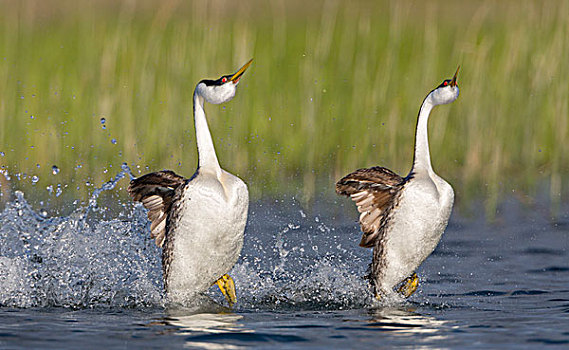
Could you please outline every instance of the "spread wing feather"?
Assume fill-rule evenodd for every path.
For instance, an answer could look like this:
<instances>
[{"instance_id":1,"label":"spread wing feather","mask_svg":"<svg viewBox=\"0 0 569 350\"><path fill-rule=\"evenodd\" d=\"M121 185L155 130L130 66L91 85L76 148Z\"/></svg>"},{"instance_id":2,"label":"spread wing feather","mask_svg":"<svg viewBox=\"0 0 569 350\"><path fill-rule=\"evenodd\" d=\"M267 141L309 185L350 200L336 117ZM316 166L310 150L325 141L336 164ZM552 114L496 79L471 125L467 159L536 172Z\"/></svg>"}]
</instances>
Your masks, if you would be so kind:
<instances>
[{"instance_id":1,"label":"spread wing feather","mask_svg":"<svg viewBox=\"0 0 569 350\"><path fill-rule=\"evenodd\" d=\"M167 219L172 205L177 199L180 192L176 190L186 182L185 178L176 174L172 171L166 170L147 174L131 181L127 191L134 201L140 201L148 211L148 218L151 222L151 232L150 237L154 239L156 244L161 248L164 244Z\"/></svg>"},{"instance_id":2,"label":"spread wing feather","mask_svg":"<svg viewBox=\"0 0 569 350\"><path fill-rule=\"evenodd\" d=\"M336 184L336 192L341 195L349 196L355 203L360 213L359 222L363 233L360 246L365 247L373 247L377 239L382 236L387 219L397 197L404 184L405 179L388 169L381 167L373 167L371 168L359 169L339 180Z\"/></svg>"}]
</instances>

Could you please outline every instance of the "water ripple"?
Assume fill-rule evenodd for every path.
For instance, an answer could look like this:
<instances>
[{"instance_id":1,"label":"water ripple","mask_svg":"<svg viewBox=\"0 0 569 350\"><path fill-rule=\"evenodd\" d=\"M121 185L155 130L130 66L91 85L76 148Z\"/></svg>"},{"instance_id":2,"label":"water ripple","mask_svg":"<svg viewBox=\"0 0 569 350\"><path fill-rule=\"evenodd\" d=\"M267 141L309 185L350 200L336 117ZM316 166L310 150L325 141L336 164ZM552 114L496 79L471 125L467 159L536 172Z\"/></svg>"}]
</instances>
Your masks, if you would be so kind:
<instances>
[{"instance_id":1,"label":"water ripple","mask_svg":"<svg viewBox=\"0 0 569 350\"><path fill-rule=\"evenodd\" d=\"M185 338L190 344L196 342L223 342L227 341L238 342L252 342L256 343L259 342L263 343L272 342L282 343L299 342L306 342L308 339L295 335L279 334L255 332L256 333L242 332L228 332L224 333L204 334Z\"/></svg>"}]
</instances>

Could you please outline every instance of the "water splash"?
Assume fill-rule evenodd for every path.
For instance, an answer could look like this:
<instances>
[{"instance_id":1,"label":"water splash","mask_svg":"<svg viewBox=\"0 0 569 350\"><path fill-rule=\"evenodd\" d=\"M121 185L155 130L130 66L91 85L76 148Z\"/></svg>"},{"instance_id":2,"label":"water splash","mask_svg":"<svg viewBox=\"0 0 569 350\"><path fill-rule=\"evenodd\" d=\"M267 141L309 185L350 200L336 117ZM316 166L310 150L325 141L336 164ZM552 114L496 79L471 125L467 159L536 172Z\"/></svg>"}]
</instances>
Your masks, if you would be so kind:
<instances>
[{"instance_id":1,"label":"water splash","mask_svg":"<svg viewBox=\"0 0 569 350\"><path fill-rule=\"evenodd\" d=\"M21 307L70 307L74 308L163 306L165 302L161 271L160 250L149 237L149 226L145 208L128 200L110 215L100 216L107 207L101 203L102 194L115 191L116 185L126 177L134 177L128 166L124 163L121 170L110 180L94 190L87 202L76 201L69 205L74 206L69 216L51 217L44 209L36 210L27 202L23 193L17 191L0 216L0 306ZM277 310L310 309L315 310L357 308L373 303L367 282L362 277L369 261L369 254L367 250L343 248L355 245L351 236L337 230L320 217L307 214L294 199L268 203L262 202L252 203L243 251L240 259L231 273L235 280L238 292L237 309L264 309ZM222 305L224 299L215 288L211 288L206 294Z\"/></svg>"},{"instance_id":2,"label":"water splash","mask_svg":"<svg viewBox=\"0 0 569 350\"><path fill-rule=\"evenodd\" d=\"M131 180L135 177L126 163L121 164L121 171L111 180L103 184L101 187L94 190L89 200L89 205L88 210L91 210L96 207L98 199L102 192L113 190L114 188L121 179L128 175Z\"/></svg>"},{"instance_id":3,"label":"water splash","mask_svg":"<svg viewBox=\"0 0 569 350\"><path fill-rule=\"evenodd\" d=\"M0 305L15 307L41 307L54 306L78 308L107 306L116 307L137 307L149 305L161 305L163 299L160 263L160 253L146 233L147 225L142 208L138 206L124 206L126 219L99 220L94 218L93 209L101 192L111 190L126 173L124 169L115 178L94 191L87 207L77 207L70 215L62 217L49 217L43 212L36 212L26 200L23 192L15 191L14 200L8 204L0 216Z\"/></svg>"},{"instance_id":4,"label":"water splash","mask_svg":"<svg viewBox=\"0 0 569 350\"><path fill-rule=\"evenodd\" d=\"M373 299L367 282L362 278L368 265L369 256L365 250L351 250L342 247L352 244L351 237L336 231L316 216L307 215L301 210L295 210L299 205L295 200L282 202L285 212L271 213L271 209L255 208L250 217L249 227L246 232L245 243L241 259L232 271L238 291L239 302L238 307L245 308L258 308L276 310L317 310L359 308L373 304Z\"/></svg>"}]
</instances>

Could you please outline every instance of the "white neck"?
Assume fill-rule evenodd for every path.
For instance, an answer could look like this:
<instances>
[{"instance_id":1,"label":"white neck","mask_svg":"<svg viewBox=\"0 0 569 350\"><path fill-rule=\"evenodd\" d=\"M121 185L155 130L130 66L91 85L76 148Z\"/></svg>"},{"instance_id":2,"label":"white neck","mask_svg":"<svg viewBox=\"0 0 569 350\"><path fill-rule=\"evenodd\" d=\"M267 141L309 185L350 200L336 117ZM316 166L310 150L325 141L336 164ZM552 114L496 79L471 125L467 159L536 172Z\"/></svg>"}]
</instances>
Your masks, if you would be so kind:
<instances>
[{"instance_id":1,"label":"white neck","mask_svg":"<svg viewBox=\"0 0 569 350\"><path fill-rule=\"evenodd\" d=\"M415 150L413 164L411 171L417 175L432 173L433 171L431 163L428 138L428 121L430 113L435 105L433 104L430 93L424 101L419 112L416 129Z\"/></svg>"},{"instance_id":2,"label":"white neck","mask_svg":"<svg viewBox=\"0 0 569 350\"><path fill-rule=\"evenodd\" d=\"M199 95L196 90L194 93L194 102L193 100L195 131L199 157L198 168L205 170L211 170L220 176L221 170L216 154L212 138L208 126L203 106L204 104L204 98Z\"/></svg>"}]
</instances>

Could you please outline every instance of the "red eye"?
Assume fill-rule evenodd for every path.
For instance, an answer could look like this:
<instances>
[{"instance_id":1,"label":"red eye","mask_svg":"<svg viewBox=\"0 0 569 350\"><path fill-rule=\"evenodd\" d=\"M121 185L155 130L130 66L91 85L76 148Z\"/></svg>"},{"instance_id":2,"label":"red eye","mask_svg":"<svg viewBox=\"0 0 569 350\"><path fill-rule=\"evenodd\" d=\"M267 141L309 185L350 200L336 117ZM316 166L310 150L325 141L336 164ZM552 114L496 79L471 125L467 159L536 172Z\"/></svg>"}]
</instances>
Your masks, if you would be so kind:
<instances>
[{"instance_id":1,"label":"red eye","mask_svg":"<svg viewBox=\"0 0 569 350\"><path fill-rule=\"evenodd\" d=\"M227 78L225 77L222 78L222 83L223 83L227 82Z\"/></svg>"},{"instance_id":2,"label":"red eye","mask_svg":"<svg viewBox=\"0 0 569 350\"><path fill-rule=\"evenodd\" d=\"M443 85L446 86L448 85L448 82L446 81L444 81Z\"/></svg>"}]
</instances>

